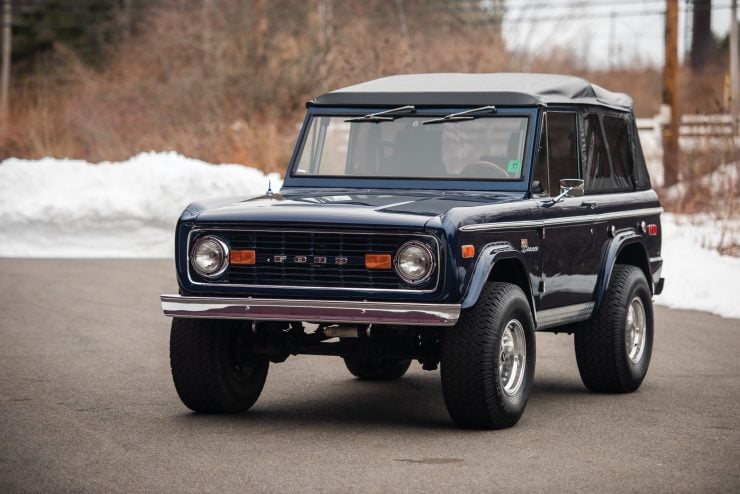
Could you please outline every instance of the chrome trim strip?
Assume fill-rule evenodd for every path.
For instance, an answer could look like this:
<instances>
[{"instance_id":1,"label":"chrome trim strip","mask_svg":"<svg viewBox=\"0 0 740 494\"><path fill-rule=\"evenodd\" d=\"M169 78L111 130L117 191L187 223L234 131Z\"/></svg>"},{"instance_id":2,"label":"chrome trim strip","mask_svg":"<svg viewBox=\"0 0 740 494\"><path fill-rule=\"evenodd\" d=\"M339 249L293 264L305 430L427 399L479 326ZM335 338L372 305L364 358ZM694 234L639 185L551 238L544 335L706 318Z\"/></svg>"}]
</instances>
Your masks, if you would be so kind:
<instances>
[{"instance_id":1,"label":"chrome trim strip","mask_svg":"<svg viewBox=\"0 0 740 494\"><path fill-rule=\"evenodd\" d=\"M565 226L583 224L599 222L598 214L593 214L586 216L573 216L567 217L549 218L544 221L544 226L548 227L557 226Z\"/></svg>"},{"instance_id":2,"label":"chrome trim strip","mask_svg":"<svg viewBox=\"0 0 740 494\"><path fill-rule=\"evenodd\" d=\"M396 324L420 326L453 326L460 316L461 308L459 304L409 303L330 300L304 300L282 299L191 297L164 294L160 296L163 313L168 317L191 318L261 320L300 321L335 323L382 324Z\"/></svg>"},{"instance_id":3,"label":"chrome trim strip","mask_svg":"<svg viewBox=\"0 0 740 494\"><path fill-rule=\"evenodd\" d=\"M658 207L656 208L650 208L640 209L628 211L619 211L608 213L599 213L594 216L598 216L600 221L604 221L608 220L653 215L657 214L660 215L664 211L662 207Z\"/></svg>"},{"instance_id":4,"label":"chrome trim strip","mask_svg":"<svg viewBox=\"0 0 740 494\"><path fill-rule=\"evenodd\" d=\"M441 253L439 240L433 235L418 233L401 232L353 231L323 230L285 230L262 228L230 227L216 227L198 226L188 232L187 240L188 250L191 246L191 237L194 232L239 232L299 233L324 233L390 235L406 236L416 238L431 238L436 246L436 278L434 286L428 289L412 289L356 288L288 285L259 285L205 282L194 281L191 274L191 265L189 260L186 267L188 280L191 284L199 286L215 286L245 288L290 289L354 292L360 291L365 292L422 293L432 293L438 288L440 280L443 263L439 261Z\"/></svg>"},{"instance_id":5,"label":"chrome trim strip","mask_svg":"<svg viewBox=\"0 0 740 494\"><path fill-rule=\"evenodd\" d=\"M544 223L542 220L527 220L525 221L515 221L495 223L487 223L466 225L459 228L460 231L490 231L508 229L538 228L543 227Z\"/></svg>"},{"instance_id":6,"label":"chrome trim strip","mask_svg":"<svg viewBox=\"0 0 740 494\"><path fill-rule=\"evenodd\" d=\"M494 223L486 223L466 225L459 228L460 231L492 231L499 230L540 228L550 226L557 226L596 222L658 214L662 214L664 208L659 207L655 208L647 208L629 211L621 211L606 213L596 213L588 215L584 215L555 218L550 218L543 220L513 221Z\"/></svg>"},{"instance_id":7,"label":"chrome trim strip","mask_svg":"<svg viewBox=\"0 0 740 494\"><path fill-rule=\"evenodd\" d=\"M536 312L537 330L542 330L568 323L579 322L588 319L592 314L595 302L590 302L549 309Z\"/></svg>"}]
</instances>

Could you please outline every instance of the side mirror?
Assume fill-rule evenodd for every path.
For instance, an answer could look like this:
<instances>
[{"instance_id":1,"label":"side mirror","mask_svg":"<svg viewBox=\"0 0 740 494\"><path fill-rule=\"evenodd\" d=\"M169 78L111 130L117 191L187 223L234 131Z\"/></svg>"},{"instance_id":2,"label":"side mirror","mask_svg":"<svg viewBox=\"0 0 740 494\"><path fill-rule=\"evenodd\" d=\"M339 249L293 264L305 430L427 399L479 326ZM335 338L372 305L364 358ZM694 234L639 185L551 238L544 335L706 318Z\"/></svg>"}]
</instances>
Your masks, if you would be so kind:
<instances>
[{"instance_id":1,"label":"side mirror","mask_svg":"<svg viewBox=\"0 0 740 494\"><path fill-rule=\"evenodd\" d=\"M584 180L580 179L562 179L559 181L560 185L560 196L569 197L582 197L584 194Z\"/></svg>"},{"instance_id":2,"label":"side mirror","mask_svg":"<svg viewBox=\"0 0 740 494\"><path fill-rule=\"evenodd\" d=\"M549 201L547 205L551 206L563 201L565 197L582 197L584 194L584 180L580 179L560 179L560 194Z\"/></svg>"}]
</instances>

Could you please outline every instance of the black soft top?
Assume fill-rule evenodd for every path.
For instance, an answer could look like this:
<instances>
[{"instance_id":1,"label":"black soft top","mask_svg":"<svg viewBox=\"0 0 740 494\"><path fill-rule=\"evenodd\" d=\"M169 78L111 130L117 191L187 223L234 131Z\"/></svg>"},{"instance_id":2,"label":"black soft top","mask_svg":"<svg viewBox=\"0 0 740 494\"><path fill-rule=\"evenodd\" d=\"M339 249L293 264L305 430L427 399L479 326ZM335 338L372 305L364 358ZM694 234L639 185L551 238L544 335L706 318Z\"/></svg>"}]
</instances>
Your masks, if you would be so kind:
<instances>
[{"instance_id":1,"label":"black soft top","mask_svg":"<svg viewBox=\"0 0 740 494\"><path fill-rule=\"evenodd\" d=\"M307 103L307 106L333 106L378 107L398 105L411 105L436 107L497 105L502 106L526 106L556 104L582 104L603 106L623 111L632 111L632 100L627 94L610 92L579 77L553 74L521 73L500 73L482 74L460 73L429 73L390 76L365 82L326 93Z\"/></svg>"}]
</instances>

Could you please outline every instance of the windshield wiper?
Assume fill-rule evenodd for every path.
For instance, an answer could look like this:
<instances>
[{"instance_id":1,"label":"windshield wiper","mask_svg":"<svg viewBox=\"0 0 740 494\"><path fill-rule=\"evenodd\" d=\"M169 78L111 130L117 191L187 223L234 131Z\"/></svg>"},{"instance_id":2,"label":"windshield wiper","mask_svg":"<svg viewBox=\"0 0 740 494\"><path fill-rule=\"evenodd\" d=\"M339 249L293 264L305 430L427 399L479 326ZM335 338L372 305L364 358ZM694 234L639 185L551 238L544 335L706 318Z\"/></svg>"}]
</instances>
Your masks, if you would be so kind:
<instances>
[{"instance_id":1,"label":"windshield wiper","mask_svg":"<svg viewBox=\"0 0 740 494\"><path fill-rule=\"evenodd\" d=\"M494 113L497 111L495 106L490 105L455 113L453 113L440 118L424 121L423 125L442 123L450 121L455 121L472 120L478 117L474 114L483 113Z\"/></svg>"},{"instance_id":2,"label":"windshield wiper","mask_svg":"<svg viewBox=\"0 0 740 494\"><path fill-rule=\"evenodd\" d=\"M345 122L371 122L392 121L396 118L393 115L408 113L412 113L416 111L416 106L410 105L399 107L380 112L368 114L360 117L355 117L345 120Z\"/></svg>"}]
</instances>

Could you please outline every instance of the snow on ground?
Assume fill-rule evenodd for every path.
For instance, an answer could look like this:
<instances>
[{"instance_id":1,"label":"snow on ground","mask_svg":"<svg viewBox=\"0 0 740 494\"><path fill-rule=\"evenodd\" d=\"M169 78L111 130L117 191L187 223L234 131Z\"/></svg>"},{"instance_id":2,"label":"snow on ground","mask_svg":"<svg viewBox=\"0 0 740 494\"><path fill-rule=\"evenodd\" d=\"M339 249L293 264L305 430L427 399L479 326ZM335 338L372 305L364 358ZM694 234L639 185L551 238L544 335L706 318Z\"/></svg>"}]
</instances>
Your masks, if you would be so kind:
<instances>
[{"instance_id":1,"label":"snow on ground","mask_svg":"<svg viewBox=\"0 0 740 494\"><path fill-rule=\"evenodd\" d=\"M720 255L717 251L703 247L713 243L718 234L715 222L707 221L700 223L694 218L669 214L664 214L661 219L663 240L662 253L664 264L662 276L666 279L664 293L654 298L657 304L675 308L700 310L714 313L725 317L740 318L740 258Z\"/></svg>"},{"instance_id":2,"label":"snow on ground","mask_svg":"<svg viewBox=\"0 0 740 494\"><path fill-rule=\"evenodd\" d=\"M170 153L142 153L124 162L90 164L83 161L47 158L35 161L10 159L0 163L0 256L37 257L115 257L164 258L173 256L174 228L181 211L192 201L217 197L246 196L264 193L271 178L273 190L278 190L281 182L277 174L270 177L255 169L240 165L214 165Z\"/></svg>"},{"instance_id":3,"label":"snow on ground","mask_svg":"<svg viewBox=\"0 0 740 494\"><path fill-rule=\"evenodd\" d=\"M143 153L125 162L92 164L81 161L46 159L35 161L12 159L0 163L0 257L111 257L172 258L174 225L181 211L192 201L225 196L247 196L265 193L270 179L274 191L280 187L278 175L268 177L258 170L240 165L213 165L171 153ZM717 224L706 218L693 218L665 214L662 221L665 288L663 294L656 297L656 303L670 307L708 311L727 317L740 318L740 258L722 256L706 247L716 244ZM732 235L738 235L738 228L730 229Z\"/></svg>"}]
</instances>

